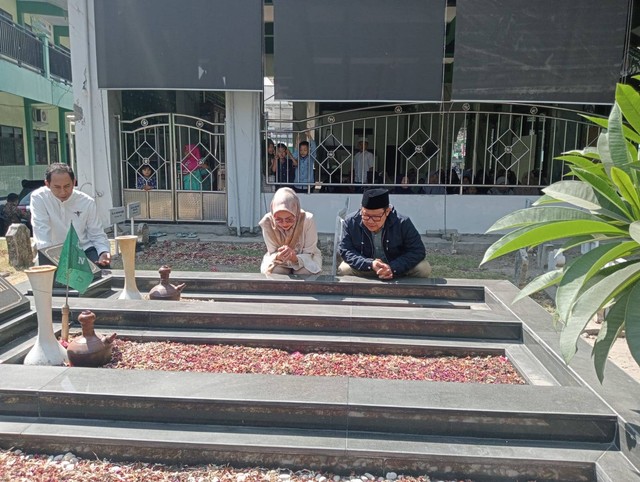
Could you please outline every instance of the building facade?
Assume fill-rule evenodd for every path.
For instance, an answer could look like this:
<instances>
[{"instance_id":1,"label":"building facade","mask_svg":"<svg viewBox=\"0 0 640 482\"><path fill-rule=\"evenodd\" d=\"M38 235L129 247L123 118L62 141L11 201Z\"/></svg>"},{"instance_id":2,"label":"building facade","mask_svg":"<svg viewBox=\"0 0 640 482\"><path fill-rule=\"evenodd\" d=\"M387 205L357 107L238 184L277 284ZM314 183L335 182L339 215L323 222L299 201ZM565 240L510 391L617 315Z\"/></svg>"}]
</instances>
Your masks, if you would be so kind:
<instances>
[{"instance_id":1,"label":"building facade","mask_svg":"<svg viewBox=\"0 0 640 482\"><path fill-rule=\"evenodd\" d=\"M69 0L66 10L58 2L15 2L15 7L37 4L67 11L74 92L56 112L73 113L79 188L96 197L102 221L107 226L109 208L137 201L143 205L141 219L162 222L224 223L237 233L255 231L277 185L298 186L304 208L315 213L321 232L333 232L336 212L348 204L355 210L364 187L381 184L392 190L392 203L411 216L420 230L457 229L461 232L483 232L500 215L531 204L544 186L562 178L566 168L556 157L565 151L595 146L599 131L579 114L608 114L616 82L633 74L635 9L628 0L591 1L577 12L570 2L404 0L400 1L224 0ZM280 179L269 154L269 140L296 153L300 140L310 142L311 174L304 179ZM142 167L150 166L154 189L143 189ZM373 158L373 166L362 168L361 158ZM38 165L35 147L33 161L24 159L25 166ZM21 128L18 120L6 124Z\"/></svg>"}]
</instances>

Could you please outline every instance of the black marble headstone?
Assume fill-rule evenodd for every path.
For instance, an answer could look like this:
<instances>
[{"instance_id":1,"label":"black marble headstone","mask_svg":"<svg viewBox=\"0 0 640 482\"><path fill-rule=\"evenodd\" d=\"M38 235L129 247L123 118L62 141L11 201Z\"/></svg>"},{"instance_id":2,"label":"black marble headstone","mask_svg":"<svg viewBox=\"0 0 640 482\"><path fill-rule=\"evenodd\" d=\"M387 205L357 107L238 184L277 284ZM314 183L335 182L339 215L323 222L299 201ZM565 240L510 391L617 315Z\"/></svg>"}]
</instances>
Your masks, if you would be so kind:
<instances>
[{"instance_id":1,"label":"black marble headstone","mask_svg":"<svg viewBox=\"0 0 640 482\"><path fill-rule=\"evenodd\" d=\"M44 248L38 251L39 255L39 265L48 264L55 265L57 268L59 261L63 246L62 244ZM102 270L97 266L93 263L89 261L89 265L92 271L94 280L101 278L102 274ZM62 287L62 285L54 281L54 287Z\"/></svg>"},{"instance_id":2,"label":"black marble headstone","mask_svg":"<svg viewBox=\"0 0 640 482\"><path fill-rule=\"evenodd\" d=\"M19 314L29 311L30 307L29 300L24 296L12 285L5 279L0 277L0 322L3 322Z\"/></svg>"}]
</instances>

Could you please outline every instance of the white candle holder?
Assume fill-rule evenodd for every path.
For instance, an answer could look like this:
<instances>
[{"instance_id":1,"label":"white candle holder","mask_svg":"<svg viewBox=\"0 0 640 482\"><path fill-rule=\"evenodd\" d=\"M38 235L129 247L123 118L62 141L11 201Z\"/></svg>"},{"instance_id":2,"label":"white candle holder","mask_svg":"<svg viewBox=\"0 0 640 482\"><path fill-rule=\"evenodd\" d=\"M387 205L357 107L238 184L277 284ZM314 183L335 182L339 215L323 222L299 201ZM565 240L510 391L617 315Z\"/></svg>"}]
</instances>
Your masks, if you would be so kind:
<instances>
[{"instance_id":1,"label":"white candle holder","mask_svg":"<svg viewBox=\"0 0 640 482\"><path fill-rule=\"evenodd\" d=\"M56 267L48 265L31 267L25 270L31 285L35 304L38 324L38 333L36 342L25 358L24 365L37 365L60 366L65 365L68 361L66 350L58 341L53 333L52 300L53 280Z\"/></svg>"},{"instance_id":2,"label":"white candle holder","mask_svg":"<svg viewBox=\"0 0 640 482\"><path fill-rule=\"evenodd\" d=\"M138 237L135 235L126 235L114 238L118 241L120 248L123 264L125 278L124 279L124 288L118 299L142 299L142 296L137 287L135 276L135 259L136 245Z\"/></svg>"}]
</instances>

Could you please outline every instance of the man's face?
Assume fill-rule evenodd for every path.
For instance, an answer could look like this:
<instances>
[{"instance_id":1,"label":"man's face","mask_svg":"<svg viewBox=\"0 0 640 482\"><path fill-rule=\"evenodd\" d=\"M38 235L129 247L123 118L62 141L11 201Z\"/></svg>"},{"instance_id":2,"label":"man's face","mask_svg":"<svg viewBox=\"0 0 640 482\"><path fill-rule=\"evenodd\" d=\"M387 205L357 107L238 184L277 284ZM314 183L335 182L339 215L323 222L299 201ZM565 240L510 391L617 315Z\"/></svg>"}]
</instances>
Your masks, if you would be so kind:
<instances>
[{"instance_id":1,"label":"man's face","mask_svg":"<svg viewBox=\"0 0 640 482\"><path fill-rule=\"evenodd\" d=\"M361 209L361 214L364 226L370 231L375 233L379 231L384 225L390 208L371 209L367 209L363 207Z\"/></svg>"},{"instance_id":2,"label":"man's face","mask_svg":"<svg viewBox=\"0 0 640 482\"><path fill-rule=\"evenodd\" d=\"M305 157L308 155L309 151L309 146L305 145L301 145L299 148L299 151L300 157Z\"/></svg>"},{"instance_id":3,"label":"man's face","mask_svg":"<svg viewBox=\"0 0 640 482\"><path fill-rule=\"evenodd\" d=\"M51 177L51 181L45 181L46 186L51 190L55 197L64 202L71 196L73 191L74 183L71 177L68 173L52 173Z\"/></svg>"}]
</instances>

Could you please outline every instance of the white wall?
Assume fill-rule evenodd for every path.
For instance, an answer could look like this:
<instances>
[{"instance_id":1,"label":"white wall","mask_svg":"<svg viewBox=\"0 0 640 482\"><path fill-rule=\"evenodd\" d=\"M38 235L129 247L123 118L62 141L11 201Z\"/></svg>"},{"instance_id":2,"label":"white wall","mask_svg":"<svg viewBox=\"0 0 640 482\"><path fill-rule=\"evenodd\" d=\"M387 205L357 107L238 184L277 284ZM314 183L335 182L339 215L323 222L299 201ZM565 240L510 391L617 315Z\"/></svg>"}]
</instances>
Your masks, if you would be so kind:
<instances>
[{"instance_id":1,"label":"white wall","mask_svg":"<svg viewBox=\"0 0 640 482\"><path fill-rule=\"evenodd\" d=\"M75 120L76 164L77 188L95 198L99 217L104 227L109 226L109 209L113 207L113 185L110 148L111 144L109 132L110 117L107 91L98 90L95 37L95 31L93 27L93 0L68 0L69 24L72 58L73 91Z\"/></svg>"},{"instance_id":2,"label":"white wall","mask_svg":"<svg viewBox=\"0 0 640 482\"><path fill-rule=\"evenodd\" d=\"M428 230L456 229L461 234L477 234L484 233L499 218L511 212L530 206L538 197L534 196L446 195L390 195L391 202L401 214L409 216L422 235ZM349 213L360 208L361 194L299 194L302 208L313 213L320 233L330 233L334 231L336 213L344 207L346 198L350 198ZM261 201L262 213L267 212L273 193L263 193Z\"/></svg>"}]
</instances>

